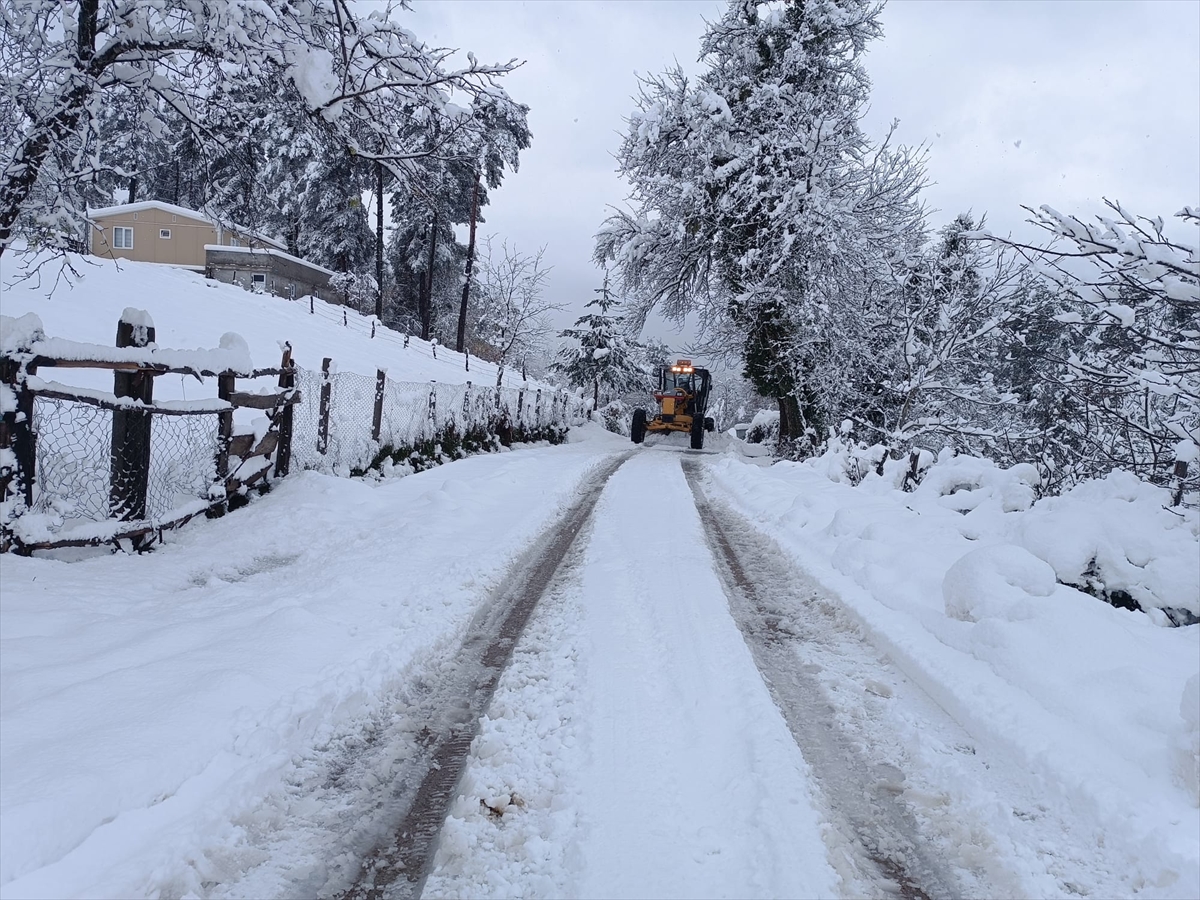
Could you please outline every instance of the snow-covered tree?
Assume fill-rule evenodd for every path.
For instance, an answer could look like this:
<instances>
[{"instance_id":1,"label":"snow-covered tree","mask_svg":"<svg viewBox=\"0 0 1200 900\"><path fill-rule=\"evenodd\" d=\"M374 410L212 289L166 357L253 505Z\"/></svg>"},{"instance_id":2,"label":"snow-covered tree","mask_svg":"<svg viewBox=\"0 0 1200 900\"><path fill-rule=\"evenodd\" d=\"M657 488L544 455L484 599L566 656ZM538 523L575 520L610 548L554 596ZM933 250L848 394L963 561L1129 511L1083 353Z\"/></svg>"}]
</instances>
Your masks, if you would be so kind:
<instances>
[{"instance_id":1,"label":"snow-covered tree","mask_svg":"<svg viewBox=\"0 0 1200 900\"><path fill-rule=\"evenodd\" d=\"M498 364L500 379L506 367L542 350L546 339L551 332L549 313L562 309L562 304L553 303L544 296L545 283L550 271L543 263L544 247L531 255L522 253L504 243L495 248L491 237L485 241L480 261L477 305L478 311L474 328L476 353Z\"/></svg>"},{"instance_id":2,"label":"snow-covered tree","mask_svg":"<svg viewBox=\"0 0 1200 900\"><path fill-rule=\"evenodd\" d=\"M610 217L598 237L596 258L613 262L640 315L655 307L674 319L695 313L704 332L737 342L747 378L779 404L782 438L819 437L843 398L871 373L873 323L886 319L889 296L888 259L901 256L919 238L923 217L916 198L924 182L921 152L870 141L859 127L869 99L869 82L861 61L868 43L880 34L879 4L865 0L811 0L782 4L734 0L723 17L708 28L701 46L706 69L694 86L679 68L645 80L619 158L620 170L633 186L633 210Z\"/></svg>"},{"instance_id":3,"label":"snow-covered tree","mask_svg":"<svg viewBox=\"0 0 1200 900\"><path fill-rule=\"evenodd\" d=\"M9 0L0 7L0 187L0 255L11 242L19 218L40 223L49 232L76 229L85 212L71 194L36 191L44 172L69 183L91 182L105 167L97 141L104 103L113 93L131 95L144 112L143 124L150 130L180 124L202 150L216 157L227 150L229 136L257 117L260 109L226 104L242 84L293 86L302 99L309 122L327 125L349 153L387 166L398 180L415 183L424 175L419 162L435 157L472 126L471 112L451 101L451 93L501 106L512 104L496 81L516 64L481 65L472 56L466 68L445 68L451 51L429 49L395 21L391 4L360 19L349 0L263 0L256 2L146 0L133 4L112 0Z\"/></svg>"},{"instance_id":4,"label":"snow-covered tree","mask_svg":"<svg viewBox=\"0 0 1200 900\"><path fill-rule=\"evenodd\" d=\"M1177 214L1185 238L1169 236L1163 219L1138 216L1107 200L1111 213L1090 223L1044 206L1031 212L1031 222L1053 238L1049 246L1040 247L986 234L976 236L1021 252L1053 289L1021 309L1024 331L1060 332L1060 339L1039 340L1040 372L1065 412L1076 444L1095 469L1089 475L1118 465L1165 484L1173 477L1175 458L1193 459L1200 448L1200 233L1200 212L1187 206Z\"/></svg>"},{"instance_id":5,"label":"snow-covered tree","mask_svg":"<svg viewBox=\"0 0 1200 900\"><path fill-rule=\"evenodd\" d=\"M1011 415L1005 417L1003 409L1021 402L999 373L999 361L1007 354L1008 332L1017 318L1017 299L1028 270L1013 253L971 239L978 227L969 214L961 214L940 232L937 242L922 255L905 261L897 270L896 317L900 340L879 350L894 368L886 382L886 402L879 405L882 420L865 423L895 449L904 449L925 435L937 435L939 440L957 437L974 450L973 439L995 438L997 429L1007 429L1011 441Z\"/></svg>"},{"instance_id":6,"label":"snow-covered tree","mask_svg":"<svg viewBox=\"0 0 1200 900\"><path fill-rule=\"evenodd\" d=\"M625 317L619 312L619 301L613 296L606 276L603 286L594 292L598 295L584 307L595 310L576 319L575 328L562 331L559 336L576 342L575 346L565 346L551 369L564 376L573 387L593 390L593 410L599 407L603 393L604 399L647 388L647 373L639 362L640 348L628 335Z\"/></svg>"}]
</instances>

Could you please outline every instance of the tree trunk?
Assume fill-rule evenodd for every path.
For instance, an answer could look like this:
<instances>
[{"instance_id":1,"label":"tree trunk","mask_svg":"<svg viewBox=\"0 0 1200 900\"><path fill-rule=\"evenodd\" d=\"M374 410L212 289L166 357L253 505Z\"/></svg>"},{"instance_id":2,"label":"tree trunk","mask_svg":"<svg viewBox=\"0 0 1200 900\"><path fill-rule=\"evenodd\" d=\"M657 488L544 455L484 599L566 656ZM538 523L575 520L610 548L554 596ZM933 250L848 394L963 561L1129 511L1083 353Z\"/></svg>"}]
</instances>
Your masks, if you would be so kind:
<instances>
[{"instance_id":1,"label":"tree trunk","mask_svg":"<svg viewBox=\"0 0 1200 900\"><path fill-rule=\"evenodd\" d=\"M383 163L376 161L376 192L377 196L376 211L376 269L377 291L375 303L375 316L381 323L383 318L384 254L383 218L384 196L383 192L384 184Z\"/></svg>"},{"instance_id":2,"label":"tree trunk","mask_svg":"<svg viewBox=\"0 0 1200 900\"><path fill-rule=\"evenodd\" d=\"M435 210L431 221L428 260L425 282L424 299L420 311L422 332L421 336L423 340L429 340L431 333L434 270L436 255L437 231L437 214Z\"/></svg>"},{"instance_id":3,"label":"tree trunk","mask_svg":"<svg viewBox=\"0 0 1200 900\"><path fill-rule=\"evenodd\" d=\"M469 239L465 271L465 279L459 313L456 347L457 352L464 352L467 313L468 309L470 288L473 271L476 243L476 231L480 177L477 172L473 188L472 207L469 230Z\"/></svg>"},{"instance_id":4,"label":"tree trunk","mask_svg":"<svg viewBox=\"0 0 1200 900\"><path fill-rule=\"evenodd\" d=\"M778 449L780 453L784 453L792 442L803 435L803 423L797 398L791 394L777 398L780 415Z\"/></svg>"}]
</instances>

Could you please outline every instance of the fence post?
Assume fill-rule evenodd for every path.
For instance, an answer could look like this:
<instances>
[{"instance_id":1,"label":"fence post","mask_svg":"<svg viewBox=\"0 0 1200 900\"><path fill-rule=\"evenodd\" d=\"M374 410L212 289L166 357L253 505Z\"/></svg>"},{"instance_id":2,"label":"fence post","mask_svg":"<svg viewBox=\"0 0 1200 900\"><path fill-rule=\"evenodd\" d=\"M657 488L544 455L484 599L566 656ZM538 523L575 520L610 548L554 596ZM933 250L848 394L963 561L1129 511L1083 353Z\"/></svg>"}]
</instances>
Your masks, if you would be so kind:
<instances>
[{"instance_id":1,"label":"fence post","mask_svg":"<svg viewBox=\"0 0 1200 900\"><path fill-rule=\"evenodd\" d=\"M330 367L332 362L331 358L324 358L322 364L322 382L320 396L317 444L317 451L324 456L328 449L329 424L331 389Z\"/></svg>"},{"instance_id":2,"label":"fence post","mask_svg":"<svg viewBox=\"0 0 1200 900\"><path fill-rule=\"evenodd\" d=\"M1174 475L1176 483L1172 498L1172 506L1178 506L1182 505L1186 477L1188 470L1188 461L1185 459L1176 459L1174 465Z\"/></svg>"},{"instance_id":3,"label":"fence post","mask_svg":"<svg viewBox=\"0 0 1200 900\"><path fill-rule=\"evenodd\" d=\"M286 404L279 413L279 441L276 456L275 478L281 478L289 474L294 424L294 404ZM291 355L292 349L290 342L285 342L283 352L278 383L281 392L295 389L295 365Z\"/></svg>"},{"instance_id":4,"label":"fence post","mask_svg":"<svg viewBox=\"0 0 1200 900\"><path fill-rule=\"evenodd\" d=\"M123 521L146 519L152 416L147 410L123 409L113 411L110 465L110 516ZM155 330L147 313L127 308L117 325L116 347L145 347L155 341ZM114 392L115 397L128 397L146 404L153 400L153 373L139 368L135 371L114 371Z\"/></svg>"},{"instance_id":5,"label":"fence post","mask_svg":"<svg viewBox=\"0 0 1200 900\"><path fill-rule=\"evenodd\" d=\"M433 359L436 360L437 356L436 349L437 351L438 342L436 338L430 340L430 345Z\"/></svg>"},{"instance_id":6,"label":"fence post","mask_svg":"<svg viewBox=\"0 0 1200 900\"><path fill-rule=\"evenodd\" d=\"M536 393L535 408L535 428L540 429L541 425L542 407L542 389L538 388Z\"/></svg>"},{"instance_id":7,"label":"fence post","mask_svg":"<svg viewBox=\"0 0 1200 900\"><path fill-rule=\"evenodd\" d=\"M436 436L436 380L431 380L431 385L428 406L428 417L431 428L430 437Z\"/></svg>"},{"instance_id":8,"label":"fence post","mask_svg":"<svg viewBox=\"0 0 1200 900\"><path fill-rule=\"evenodd\" d=\"M229 478L229 447L233 434L233 408L218 413L218 439L216 459L216 483L227 491ZM233 372L227 371L218 375L217 383L219 399L229 402L236 387L236 377ZM208 518L218 518L224 515L228 508L229 499L227 493L222 501L213 505L207 512Z\"/></svg>"},{"instance_id":9,"label":"fence post","mask_svg":"<svg viewBox=\"0 0 1200 900\"><path fill-rule=\"evenodd\" d=\"M463 404L463 432L465 433L471 427L472 411L471 396L472 386L472 382L467 380Z\"/></svg>"},{"instance_id":10,"label":"fence post","mask_svg":"<svg viewBox=\"0 0 1200 900\"><path fill-rule=\"evenodd\" d=\"M469 366L469 362L470 358L469 349L464 349L464 355L465 371L468 372L470 371Z\"/></svg>"},{"instance_id":11,"label":"fence post","mask_svg":"<svg viewBox=\"0 0 1200 900\"><path fill-rule=\"evenodd\" d=\"M310 294L310 314L315 314L315 303L314 296Z\"/></svg>"},{"instance_id":12,"label":"fence post","mask_svg":"<svg viewBox=\"0 0 1200 900\"><path fill-rule=\"evenodd\" d=\"M377 373L372 425L372 441L379 442L381 438L382 417L386 383L386 369L377 369Z\"/></svg>"},{"instance_id":13,"label":"fence post","mask_svg":"<svg viewBox=\"0 0 1200 900\"><path fill-rule=\"evenodd\" d=\"M6 357L0 360L0 380L17 394L15 408L4 412L0 424L0 449L12 449L14 466L0 470L0 502L8 499L10 493L20 493L26 507L31 507L33 500L33 491L36 475L36 435L33 429L33 396L21 375L21 364L15 359ZM28 364L25 375L34 375L35 367ZM7 549L7 538L3 542Z\"/></svg>"},{"instance_id":14,"label":"fence post","mask_svg":"<svg viewBox=\"0 0 1200 900\"><path fill-rule=\"evenodd\" d=\"M518 426L522 425L522 420L525 392L525 388L523 387L518 390L518 398L516 418L517 424Z\"/></svg>"}]
</instances>

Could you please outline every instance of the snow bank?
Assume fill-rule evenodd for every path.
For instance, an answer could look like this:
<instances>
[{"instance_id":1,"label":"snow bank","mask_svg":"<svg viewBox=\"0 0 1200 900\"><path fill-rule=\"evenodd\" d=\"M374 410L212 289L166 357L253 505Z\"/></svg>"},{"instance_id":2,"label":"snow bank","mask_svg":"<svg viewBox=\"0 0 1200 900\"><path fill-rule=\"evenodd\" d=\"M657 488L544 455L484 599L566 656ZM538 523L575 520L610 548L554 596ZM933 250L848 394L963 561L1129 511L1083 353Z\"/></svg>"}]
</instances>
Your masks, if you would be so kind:
<instances>
[{"instance_id":1,"label":"snow bank","mask_svg":"<svg viewBox=\"0 0 1200 900\"><path fill-rule=\"evenodd\" d=\"M1013 620L1033 618L1036 614L1035 599L1052 596L1056 587L1053 569L1027 551L1011 545L998 545L970 551L952 565L943 579L942 591L947 615L960 621L976 622L989 617Z\"/></svg>"},{"instance_id":2,"label":"snow bank","mask_svg":"<svg viewBox=\"0 0 1200 900\"><path fill-rule=\"evenodd\" d=\"M439 346L377 326L371 338L373 317L307 297L291 301L210 280L195 272L163 265L73 256L69 260L80 276L55 279L57 263L43 256L15 257L15 266L6 265L2 283L4 314L18 321L4 326L2 344L32 340L39 322L59 341L48 355L78 353L75 342L106 346L114 354L131 352L112 348L115 324L133 299L156 326L156 344L162 348L220 347L223 334L234 331L245 340L244 350L260 368L278 365L283 340L291 343L296 364L308 369L319 369L324 356L333 358L341 371L374 377L377 369L387 368L389 380L496 385L497 366ZM215 378L203 385L177 377L159 377L155 385L156 399L181 399L216 395ZM112 373L70 370L70 382L84 387L111 388ZM519 383L511 370L505 374L505 386ZM40 276L25 277L41 264ZM533 388L550 385L529 382ZM195 358L186 364L202 364Z\"/></svg>"},{"instance_id":3,"label":"snow bank","mask_svg":"<svg viewBox=\"0 0 1200 900\"><path fill-rule=\"evenodd\" d=\"M432 653L454 641L508 564L575 497L579 484L610 444L585 443L486 455L377 485L307 472L292 477L236 515L181 530L150 556L111 555L72 563L5 556L0 584L0 764L4 789L0 799L0 897L209 895L213 882L234 882L264 857L246 845L247 834L268 831L289 813L284 785L297 760L356 720L380 711L399 682L419 677ZM329 848L313 846L300 856L310 865L325 857ZM288 893L278 886L246 889L249 897Z\"/></svg>"},{"instance_id":4,"label":"snow bank","mask_svg":"<svg viewBox=\"0 0 1200 900\"><path fill-rule=\"evenodd\" d=\"M1083 483L1061 496L1043 499L1009 531L1013 540L1051 565L1059 581L1108 595L1123 590L1144 609L1182 609L1200 617L1200 558L1197 547L1198 526L1195 511L1169 510L1169 491L1145 483L1127 472L1115 472L1102 480Z\"/></svg>"},{"instance_id":5,"label":"snow bank","mask_svg":"<svg viewBox=\"0 0 1200 900\"><path fill-rule=\"evenodd\" d=\"M1120 473L1081 485L1060 497L1033 501L1034 474L1025 467L1003 470L986 461L944 455L913 494L901 492L892 467L881 478L871 473L856 488L830 478L827 460L762 468L728 455L712 463L711 478L732 505L753 519L845 603L872 641L972 734L982 752L1003 756L1034 779L1040 790L1072 805L1110 854L1113 870L1126 874L1131 895L1185 897L1200 896L1199 685L1200 626L1170 628L1160 609L1195 610L1200 588L1200 513L1170 506L1170 493ZM1109 606L1073 585L1093 592L1127 590L1150 614Z\"/></svg>"}]
</instances>

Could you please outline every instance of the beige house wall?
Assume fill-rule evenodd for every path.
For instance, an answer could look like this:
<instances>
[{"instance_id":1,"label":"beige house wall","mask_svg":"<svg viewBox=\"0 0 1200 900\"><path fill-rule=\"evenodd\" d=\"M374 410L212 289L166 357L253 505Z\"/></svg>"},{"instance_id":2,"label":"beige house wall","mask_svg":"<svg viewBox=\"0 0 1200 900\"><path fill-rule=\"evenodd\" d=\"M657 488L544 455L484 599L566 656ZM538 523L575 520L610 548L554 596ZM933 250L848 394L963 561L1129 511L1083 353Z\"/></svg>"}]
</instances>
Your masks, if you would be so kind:
<instances>
[{"instance_id":1,"label":"beige house wall","mask_svg":"<svg viewBox=\"0 0 1200 900\"><path fill-rule=\"evenodd\" d=\"M204 245L220 244L231 247L236 239L243 246L250 246L252 241L229 229L222 229L219 237L216 227L205 218L188 216L166 210L150 208L132 212L126 212L94 218L94 227L91 232L93 254L101 257L168 264L203 269L206 261ZM132 249L114 247L113 228L117 226L132 228L134 233ZM160 237L161 229L170 230L170 237Z\"/></svg>"}]
</instances>

